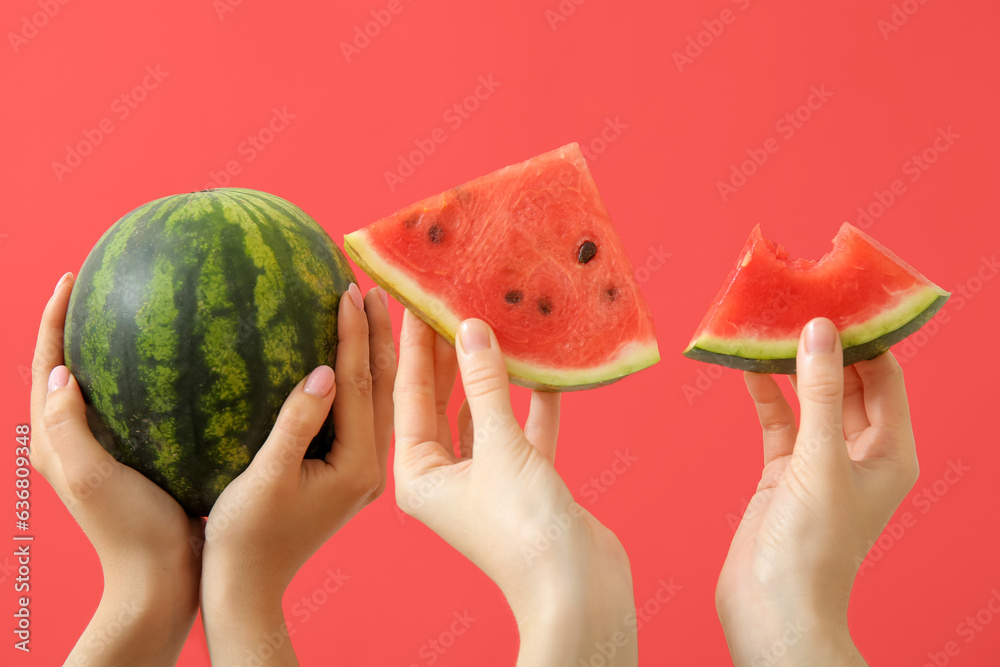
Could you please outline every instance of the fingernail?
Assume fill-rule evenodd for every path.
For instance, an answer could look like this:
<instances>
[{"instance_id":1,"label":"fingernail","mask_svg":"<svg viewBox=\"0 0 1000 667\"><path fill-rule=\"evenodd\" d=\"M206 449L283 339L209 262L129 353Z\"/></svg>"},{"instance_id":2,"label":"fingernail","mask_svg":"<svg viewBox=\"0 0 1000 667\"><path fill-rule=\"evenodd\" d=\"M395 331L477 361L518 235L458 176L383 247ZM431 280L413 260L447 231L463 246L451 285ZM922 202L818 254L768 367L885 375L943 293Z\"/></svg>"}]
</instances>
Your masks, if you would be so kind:
<instances>
[{"instance_id":1,"label":"fingernail","mask_svg":"<svg viewBox=\"0 0 1000 667\"><path fill-rule=\"evenodd\" d=\"M52 369L48 381L48 393L66 386L69 380L69 371L67 367L63 365L59 365Z\"/></svg>"},{"instance_id":2,"label":"fingernail","mask_svg":"<svg viewBox=\"0 0 1000 667\"><path fill-rule=\"evenodd\" d=\"M53 293L58 290L60 286L73 276L72 272L67 272L61 277L55 286Z\"/></svg>"},{"instance_id":3,"label":"fingernail","mask_svg":"<svg viewBox=\"0 0 1000 667\"><path fill-rule=\"evenodd\" d=\"M834 351L835 345L835 339L839 335L836 329L830 321L824 318L816 318L807 324L805 335L805 341L806 351L811 354L826 353L830 353Z\"/></svg>"},{"instance_id":4,"label":"fingernail","mask_svg":"<svg viewBox=\"0 0 1000 667\"><path fill-rule=\"evenodd\" d=\"M359 311L364 312L364 306L363 297L358 287L355 283L351 283L348 292L353 303Z\"/></svg>"},{"instance_id":5,"label":"fingernail","mask_svg":"<svg viewBox=\"0 0 1000 667\"><path fill-rule=\"evenodd\" d=\"M304 392L317 397L322 398L328 395L334 383L334 372L329 366L323 365L313 370L305 381Z\"/></svg>"},{"instance_id":6,"label":"fingernail","mask_svg":"<svg viewBox=\"0 0 1000 667\"><path fill-rule=\"evenodd\" d=\"M459 331L459 335L462 348L465 353L470 354L486 349L490 347L490 333L486 324L479 320L467 320L460 325Z\"/></svg>"},{"instance_id":7,"label":"fingernail","mask_svg":"<svg viewBox=\"0 0 1000 667\"><path fill-rule=\"evenodd\" d=\"M382 302L385 307L388 308L388 297L386 291L380 287L376 288L378 296Z\"/></svg>"}]
</instances>

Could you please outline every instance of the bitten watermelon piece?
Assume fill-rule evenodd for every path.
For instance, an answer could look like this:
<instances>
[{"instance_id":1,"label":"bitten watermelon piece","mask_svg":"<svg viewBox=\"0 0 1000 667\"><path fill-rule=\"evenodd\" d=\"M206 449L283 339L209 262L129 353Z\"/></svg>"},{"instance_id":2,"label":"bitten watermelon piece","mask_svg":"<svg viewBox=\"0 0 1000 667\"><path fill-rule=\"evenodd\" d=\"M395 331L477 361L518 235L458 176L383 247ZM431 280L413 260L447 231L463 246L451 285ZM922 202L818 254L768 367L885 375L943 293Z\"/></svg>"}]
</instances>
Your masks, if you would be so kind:
<instances>
[{"instance_id":1,"label":"bitten watermelon piece","mask_svg":"<svg viewBox=\"0 0 1000 667\"><path fill-rule=\"evenodd\" d=\"M633 268L576 143L513 165L412 205L345 237L345 251L381 286L452 343L461 320L475 316L492 326L504 353L512 382L523 386L556 391L578 390L608 384L660 360L651 312L633 276Z\"/></svg>"},{"instance_id":2,"label":"bitten watermelon piece","mask_svg":"<svg viewBox=\"0 0 1000 667\"><path fill-rule=\"evenodd\" d=\"M811 319L822 316L831 319L839 329L843 345L845 366L878 356L922 326L942 307L951 294L934 284L877 241L849 223L844 223L833 241L834 249L819 260L792 259L784 248L763 237L759 225L753 229L735 265L701 323L684 354L690 358L734 368L763 373L795 373L795 357L801 330Z\"/></svg>"}]
</instances>

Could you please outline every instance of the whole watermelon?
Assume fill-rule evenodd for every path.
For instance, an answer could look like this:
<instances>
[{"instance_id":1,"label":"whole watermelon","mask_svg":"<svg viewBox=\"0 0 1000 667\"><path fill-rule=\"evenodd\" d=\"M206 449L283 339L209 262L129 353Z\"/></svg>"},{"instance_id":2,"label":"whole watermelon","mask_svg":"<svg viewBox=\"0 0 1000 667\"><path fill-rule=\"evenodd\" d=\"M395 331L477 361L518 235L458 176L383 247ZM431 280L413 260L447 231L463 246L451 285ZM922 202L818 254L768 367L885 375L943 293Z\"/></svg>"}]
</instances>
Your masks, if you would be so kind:
<instances>
[{"instance_id":1,"label":"whole watermelon","mask_svg":"<svg viewBox=\"0 0 1000 667\"><path fill-rule=\"evenodd\" d=\"M101 444L120 461L140 471L170 493L190 515L207 515L224 487L245 469L268 435L286 396L303 377L320 364L335 365L338 303L354 277L346 259L323 229L298 207L278 197L254 190L227 188L170 196L143 205L120 219L101 237L81 268L70 299L64 339L66 363L78 381L87 402L90 427ZM320 458L329 451L334 436L331 416L309 448L307 457Z\"/></svg>"}]
</instances>

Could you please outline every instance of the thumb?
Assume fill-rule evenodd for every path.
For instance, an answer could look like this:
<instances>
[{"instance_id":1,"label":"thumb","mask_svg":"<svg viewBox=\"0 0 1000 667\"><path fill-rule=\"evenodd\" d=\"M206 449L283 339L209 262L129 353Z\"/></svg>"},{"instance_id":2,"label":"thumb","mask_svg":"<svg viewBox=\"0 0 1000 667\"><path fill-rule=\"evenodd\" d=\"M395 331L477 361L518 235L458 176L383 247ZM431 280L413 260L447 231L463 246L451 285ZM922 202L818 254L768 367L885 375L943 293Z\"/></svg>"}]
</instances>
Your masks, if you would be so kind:
<instances>
[{"instance_id":1,"label":"thumb","mask_svg":"<svg viewBox=\"0 0 1000 667\"><path fill-rule=\"evenodd\" d=\"M513 435L520 430L511 406L508 374L502 354L495 336L487 324L479 319L468 319L460 325L456 339L459 366L465 393L472 419L475 454L490 449L490 445L505 435Z\"/></svg>"},{"instance_id":2,"label":"thumb","mask_svg":"<svg viewBox=\"0 0 1000 667\"><path fill-rule=\"evenodd\" d=\"M251 465L266 466L270 470L276 469L281 470L293 466L297 470L310 444L322 427L330 412L336 392L334 370L323 364L314 370L294 388L284 403L269 436L256 455Z\"/></svg>"},{"instance_id":3,"label":"thumb","mask_svg":"<svg viewBox=\"0 0 1000 667\"><path fill-rule=\"evenodd\" d=\"M843 382L843 352L839 332L831 321L825 318L816 318L807 324L801 335L797 355L797 391L801 409L800 426L792 458L808 468L816 466L843 465L849 462L842 426Z\"/></svg>"},{"instance_id":4,"label":"thumb","mask_svg":"<svg viewBox=\"0 0 1000 667\"><path fill-rule=\"evenodd\" d=\"M90 496L110 474L116 464L113 458L94 438L87 421L87 408L79 385L66 366L58 365L50 372L42 416L42 424L44 435L31 449L31 463L61 494L68 493L70 497L79 500Z\"/></svg>"}]
</instances>

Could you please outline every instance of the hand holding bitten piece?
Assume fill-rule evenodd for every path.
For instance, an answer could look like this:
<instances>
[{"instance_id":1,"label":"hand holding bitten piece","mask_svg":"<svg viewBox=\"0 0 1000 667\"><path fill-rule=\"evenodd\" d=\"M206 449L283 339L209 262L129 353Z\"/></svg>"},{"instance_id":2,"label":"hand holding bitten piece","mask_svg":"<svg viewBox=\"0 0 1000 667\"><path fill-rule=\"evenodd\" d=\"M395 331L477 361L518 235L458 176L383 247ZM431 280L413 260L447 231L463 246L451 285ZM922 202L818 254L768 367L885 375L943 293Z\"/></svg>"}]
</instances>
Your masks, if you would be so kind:
<instances>
[{"instance_id":1,"label":"hand holding bitten piece","mask_svg":"<svg viewBox=\"0 0 1000 667\"><path fill-rule=\"evenodd\" d=\"M805 327L798 347L796 388L801 408L801 424L796 426L794 413L771 375L745 373L746 385L755 403L763 431L764 467L758 488L735 535L715 592L717 609L736 665L866 664L853 643L847 625L848 601L860 563L918 477L918 466L902 370L890 353L844 368L840 337L832 322L819 317Z\"/></svg>"}]
</instances>

